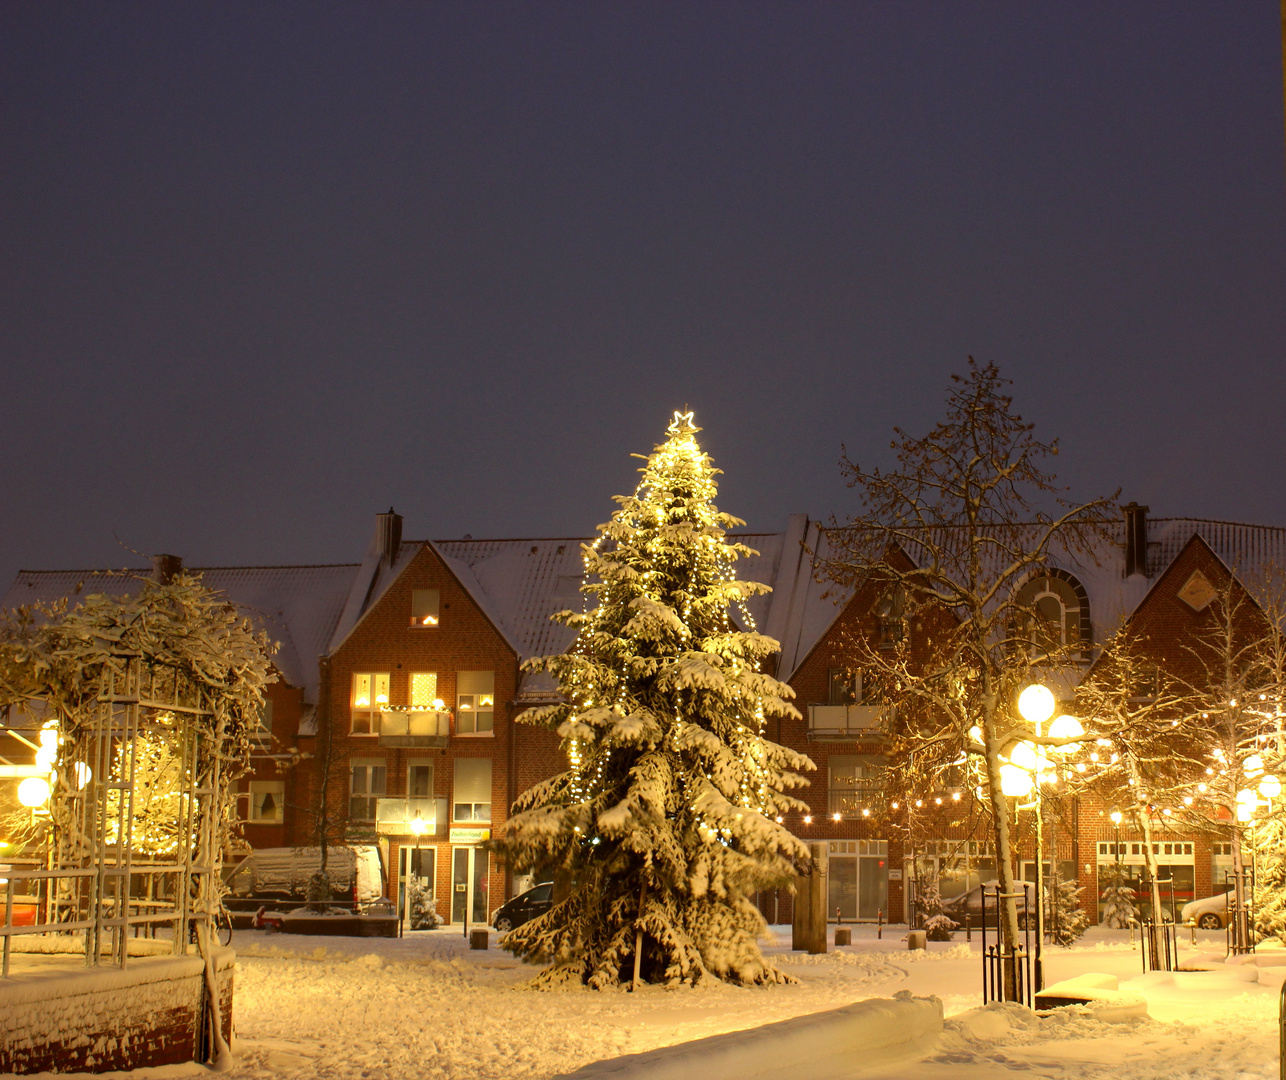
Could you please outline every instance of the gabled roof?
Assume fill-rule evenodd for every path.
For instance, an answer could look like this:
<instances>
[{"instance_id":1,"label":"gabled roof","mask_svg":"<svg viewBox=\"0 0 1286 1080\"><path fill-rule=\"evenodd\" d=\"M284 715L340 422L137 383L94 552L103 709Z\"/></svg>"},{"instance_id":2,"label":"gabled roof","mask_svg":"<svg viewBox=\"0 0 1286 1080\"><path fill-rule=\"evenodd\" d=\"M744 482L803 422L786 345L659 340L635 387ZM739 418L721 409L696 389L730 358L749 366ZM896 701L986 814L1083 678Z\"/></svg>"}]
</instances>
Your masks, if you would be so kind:
<instances>
[{"instance_id":1,"label":"gabled roof","mask_svg":"<svg viewBox=\"0 0 1286 1080\"><path fill-rule=\"evenodd\" d=\"M584 580L582 545L592 543L593 538L446 540L432 542L434 547L522 659L563 652L575 638L575 632L550 617L559 610L580 610L584 599L578 588ZM730 538L758 552L736 564L738 578L772 584L781 550L781 534L734 534ZM747 603L748 610L762 631L770 602L767 596L756 596Z\"/></svg>"},{"instance_id":2,"label":"gabled roof","mask_svg":"<svg viewBox=\"0 0 1286 1080\"><path fill-rule=\"evenodd\" d=\"M273 660L287 682L303 689L305 700L315 703L319 676L318 657L326 652L352 581L357 564L249 567L185 567L189 573L200 574L205 585L225 595L233 605L281 646ZM69 571L20 571L0 604L5 608L70 599L90 594L129 595L151 572L150 567L112 572L97 570Z\"/></svg>"}]
</instances>

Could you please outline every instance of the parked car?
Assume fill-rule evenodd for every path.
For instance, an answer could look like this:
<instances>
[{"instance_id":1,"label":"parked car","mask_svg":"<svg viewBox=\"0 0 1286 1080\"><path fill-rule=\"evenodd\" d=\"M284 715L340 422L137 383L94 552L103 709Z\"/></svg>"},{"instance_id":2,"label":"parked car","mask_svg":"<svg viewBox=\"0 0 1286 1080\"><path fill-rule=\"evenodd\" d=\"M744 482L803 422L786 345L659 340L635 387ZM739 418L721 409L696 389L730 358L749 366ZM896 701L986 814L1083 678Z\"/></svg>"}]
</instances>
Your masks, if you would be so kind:
<instances>
[{"instance_id":1,"label":"parked car","mask_svg":"<svg viewBox=\"0 0 1286 1080\"><path fill-rule=\"evenodd\" d=\"M983 914L982 897L983 890L987 890L986 905L988 926L996 926L996 909L995 892L999 882L993 880L982 884L943 902L942 909L944 914L960 926L981 927ZM1027 927L1029 919L1026 899L1020 895L1016 900L1020 928ZM1026 885L1032 908L1031 927L1035 929L1035 884L1027 882L1020 882L1016 884L1018 892L1023 892L1022 886Z\"/></svg>"},{"instance_id":2,"label":"parked car","mask_svg":"<svg viewBox=\"0 0 1286 1080\"><path fill-rule=\"evenodd\" d=\"M548 910L552 905L553 882L544 882L510 899L498 908L492 917L492 925L498 932L503 933L523 924Z\"/></svg>"},{"instance_id":3,"label":"parked car","mask_svg":"<svg viewBox=\"0 0 1286 1080\"><path fill-rule=\"evenodd\" d=\"M1185 923L1195 922L1198 927L1205 929L1221 929L1227 927L1231 919L1231 905L1234 899L1230 891L1187 903L1181 910L1181 921Z\"/></svg>"},{"instance_id":4,"label":"parked car","mask_svg":"<svg viewBox=\"0 0 1286 1080\"><path fill-rule=\"evenodd\" d=\"M224 870L229 893L224 898L224 906L233 916L233 924L241 929L249 926L255 912L262 908L269 912L284 912L301 908L306 904L309 881L320 868L320 849L316 847L255 849L235 866ZM378 848L374 845L357 845L352 847L334 846L327 850L327 873L330 883L330 904L356 911L369 911L384 899L385 878Z\"/></svg>"}]
</instances>

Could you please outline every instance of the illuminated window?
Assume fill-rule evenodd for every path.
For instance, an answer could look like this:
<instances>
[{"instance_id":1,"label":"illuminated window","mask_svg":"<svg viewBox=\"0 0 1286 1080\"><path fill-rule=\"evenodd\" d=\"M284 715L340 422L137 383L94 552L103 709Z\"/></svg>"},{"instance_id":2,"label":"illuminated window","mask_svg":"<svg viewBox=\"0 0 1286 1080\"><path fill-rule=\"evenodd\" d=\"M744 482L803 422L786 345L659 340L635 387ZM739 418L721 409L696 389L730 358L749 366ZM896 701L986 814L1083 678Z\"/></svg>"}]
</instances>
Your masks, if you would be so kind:
<instances>
[{"instance_id":1,"label":"illuminated window","mask_svg":"<svg viewBox=\"0 0 1286 1080\"><path fill-rule=\"evenodd\" d=\"M412 590L412 607L410 625L414 627L436 627L439 623L439 590L435 589Z\"/></svg>"},{"instance_id":2,"label":"illuminated window","mask_svg":"<svg viewBox=\"0 0 1286 1080\"><path fill-rule=\"evenodd\" d=\"M376 820L377 800L386 794L386 762L382 759L353 759L350 763L350 792L349 815L351 821L372 821Z\"/></svg>"},{"instance_id":3,"label":"illuminated window","mask_svg":"<svg viewBox=\"0 0 1286 1080\"><path fill-rule=\"evenodd\" d=\"M431 709L437 696L437 677L435 672L415 672L410 675L410 704L413 709Z\"/></svg>"},{"instance_id":4,"label":"illuminated window","mask_svg":"<svg viewBox=\"0 0 1286 1080\"><path fill-rule=\"evenodd\" d=\"M389 706L389 695L390 673L356 673L352 676L351 725L352 735L378 735L380 728L380 711Z\"/></svg>"},{"instance_id":5,"label":"illuminated window","mask_svg":"<svg viewBox=\"0 0 1286 1080\"><path fill-rule=\"evenodd\" d=\"M250 822L267 823L281 823L284 818L284 781L257 781L251 780L249 784L250 801L249 818Z\"/></svg>"},{"instance_id":6,"label":"illuminated window","mask_svg":"<svg viewBox=\"0 0 1286 1080\"><path fill-rule=\"evenodd\" d=\"M493 733L494 715L494 673L490 671L457 672L456 735L487 735Z\"/></svg>"}]
</instances>

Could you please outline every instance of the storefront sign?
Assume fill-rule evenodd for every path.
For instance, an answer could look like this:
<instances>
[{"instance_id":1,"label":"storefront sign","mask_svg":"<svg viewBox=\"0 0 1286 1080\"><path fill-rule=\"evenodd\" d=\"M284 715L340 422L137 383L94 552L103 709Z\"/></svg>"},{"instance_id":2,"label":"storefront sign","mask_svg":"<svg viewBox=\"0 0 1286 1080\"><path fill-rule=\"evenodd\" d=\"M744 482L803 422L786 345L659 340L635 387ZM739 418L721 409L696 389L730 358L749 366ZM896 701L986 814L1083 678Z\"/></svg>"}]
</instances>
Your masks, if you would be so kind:
<instances>
[{"instance_id":1,"label":"storefront sign","mask_svg":"<svg viewBox=\"0 0 1286 1080\"><path fill-rule=\"evenodd\" d=\"M890 869L888 872L888 880L893 881L898 881L902 880L902 871L898 869Z\"/></svg>"},{"instance_id":2,"label":"storefront sign","mask_svg":"<svg viewBox=\"0 0 1286 1080\"><path fill-rule=\"evenodd\" d=\"M490 830L486 828L453 828L449 829L449 842L453 844L476 844L489 839L490 835Z\"/></svg>"}]
</instances>

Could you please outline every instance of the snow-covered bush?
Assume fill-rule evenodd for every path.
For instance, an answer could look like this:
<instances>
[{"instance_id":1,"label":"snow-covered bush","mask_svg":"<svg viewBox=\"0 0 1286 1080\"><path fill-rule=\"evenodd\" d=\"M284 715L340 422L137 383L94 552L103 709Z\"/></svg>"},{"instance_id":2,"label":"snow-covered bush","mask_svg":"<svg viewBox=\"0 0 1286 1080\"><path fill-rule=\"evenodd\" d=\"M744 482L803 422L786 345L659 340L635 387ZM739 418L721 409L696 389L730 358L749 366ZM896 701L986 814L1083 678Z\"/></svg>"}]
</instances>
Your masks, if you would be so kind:
<instances>
[{"instance_id":1,"label":"snow-covered bush","mask_svg":"<svg viewBox=\"0 0 1286 1080\"><path fill-rule=\"evenodd\" d=\"M422 887L414 877L409 882L409 921L411 930L434 929L441 925L441 920L437 914L432 892Z\"/></svg>"},{"instance_id":2,"label":"snow-covered bush","mask_svg":"<svg viewBox=\"0 0 1286 1080\"><path fill-rule=\"evenodd\" d=\"M1080 906L1082 888L1072 880L1060 881L1050 883L1054 887L1047 892L1045 919L1047 937L1052 944L1069 947L1084 934L1089 925L1089 918Z\"/></svg>"},{"instance_id":3,"label":"snow-covered bush","mask_svg":"<svg viewBox=\"0 0 1286 1080\"><path fill-rule=\"evenodd\" d=\"M938 942L949 941L953 939L952 931L958 928L958 924L944 913L938 878L935 874L924 873L917 882L916 894L922 928L926 930L928 940Z\"/></svg>"},{"instance_id":4,"label":"snow-covered bush","mask_svg":"<svg viewBox=\"0 0 1286 1080\"><path fill-rule=\"evenodd\" d=\"M569 769L520 795L512 817L491 845L516 872L534 872L557 883L553 908L506 935L502 946L520 957L550 964L536 984L573 979L601 989L639 977L653 982L696 983L709 975L741 984L769 984L786 980L762 955L757 942L766 924L751 898L756 891L786 885L807 862L808 849L780 823L780 815L807 807L783 792L804 782L797 771L814 767L807 758L763 738L768 717L798 718L791 688L762 672L763 661L779 649L777 642L757 632L744 601L768 588L736 578L735 562L751 550L726 538L725 530L744 523L714 508L716 471L696 442L692 414L676 414L665 441L647 458L641 482L584 550L586 610L554 616L580 631L567 653L530 661L526 668L555 674L563 702L527 711L519 720L557 730Z\"/></svg>"},{"instance_id":5,"label":"snow-covered bush","mask_svg":"<svg viewBox=\"0 0 1286 1080\"><path fill-rule=\"evenodd\" d=\"M1100 883L1104 886L1100 895L1103 907L1103 925L1114 928L1126 928L1132 921L1137 921L1139 914L1134 902L1134 892L1125 868L1120 862L1100 867Z\"/></svg>"}]
</instances>

